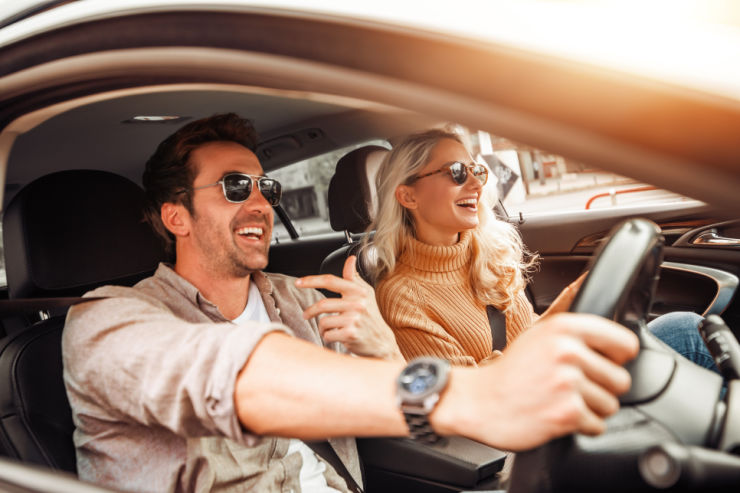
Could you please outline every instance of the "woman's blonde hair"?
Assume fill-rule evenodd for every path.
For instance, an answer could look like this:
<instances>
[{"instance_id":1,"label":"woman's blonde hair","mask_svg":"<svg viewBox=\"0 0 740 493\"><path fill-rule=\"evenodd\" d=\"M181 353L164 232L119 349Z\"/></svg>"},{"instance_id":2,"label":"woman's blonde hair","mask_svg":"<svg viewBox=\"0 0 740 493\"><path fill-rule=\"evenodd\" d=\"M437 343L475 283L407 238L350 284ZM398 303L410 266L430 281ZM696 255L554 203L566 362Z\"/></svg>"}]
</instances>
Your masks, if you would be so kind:
<instances>
[{"instance_id":1,"label":"woman's blonde hair","mask_svg":"<svg viewBox=\"0 0 740 493\"><path fill-rule=\"evenodd\" d=\"M411 185L413 179L426 164L433 149L440 140L451 139L464 144L457 134L437 129L432 130L410 135L387 155L378 172L376 179L378 210L370 230L375 229L375 234L372 243L377 259L374 282L380 282L394 271L397 259L408 247L415 234L413 215L396 200L395 191L400 184ZM485 305L491 304L505 311L512 303L513 297L525 287L526 277L535 266L536 256L528 253L522 243L519 234L513 226L495 218L489 193L481 193L481 202L478 208L479 224L473 231L470 245L472 260L470 275L471 286L475 296ZM488 186L494 186L493 180L489 180ZM365 241L367 246L369 234Z\"/></svg>"}]
</instances>

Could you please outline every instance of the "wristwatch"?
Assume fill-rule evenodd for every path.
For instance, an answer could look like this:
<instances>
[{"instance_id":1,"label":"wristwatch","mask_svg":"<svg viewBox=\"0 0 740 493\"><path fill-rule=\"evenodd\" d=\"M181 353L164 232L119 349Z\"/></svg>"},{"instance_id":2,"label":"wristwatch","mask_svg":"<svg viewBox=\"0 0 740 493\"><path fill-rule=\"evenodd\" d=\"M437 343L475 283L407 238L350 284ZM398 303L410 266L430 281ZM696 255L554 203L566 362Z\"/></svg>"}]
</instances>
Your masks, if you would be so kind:
<instances>
[{"instance_id":1,"label":"wristwatch","mask_svg":"<svg viewBox=\"0 0 740 493\"><path fill-rule=\"evenodd\" d=\"M398 402L406 420L412 439L428 443L437 443L443 438L436 434L429 422L428 416L436 406L442 392L448 383L450 367L449 361L431 357L421 357L410 361L399 376L397 382L397 392Z\"/></svg>"}]
</instances>

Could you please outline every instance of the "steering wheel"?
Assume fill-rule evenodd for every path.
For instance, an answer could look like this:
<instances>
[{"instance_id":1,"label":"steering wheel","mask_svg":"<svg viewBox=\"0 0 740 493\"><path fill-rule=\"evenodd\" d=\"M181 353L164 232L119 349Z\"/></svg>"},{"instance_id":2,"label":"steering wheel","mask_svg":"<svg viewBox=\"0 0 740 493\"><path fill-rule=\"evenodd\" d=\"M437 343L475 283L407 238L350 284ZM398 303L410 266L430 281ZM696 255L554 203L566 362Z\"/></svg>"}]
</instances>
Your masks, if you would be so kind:
<instances>
[{"instance_id":1,"label":"steering wheel","mask_svg":"<svg viewBox=\"0 0 740 493\"><path fill-rule=\"evenodd\" d=\"M512 473L510 489L511 493L598 491L655 491L661 480L668 486L675 486L680 478L669 484L664 475L656 480L650 477L650 467L661 467L661 462L648 463L645 473L645 456L656 447L712 446L717 442L726 406L721 400L722 377L682 358L648 332L646 324L663 257L663 239L656 224L643 219L630 219L616 226L594 257L588 274L574 300L570 311L595 314L614 320L634 331L640 339L640 354L625 366L632 376L632 388L620 398L620 410L607 420L607 432L595 437L577 434L559 438L533 450L517 454Z\"/></svg>"}]
</instances>

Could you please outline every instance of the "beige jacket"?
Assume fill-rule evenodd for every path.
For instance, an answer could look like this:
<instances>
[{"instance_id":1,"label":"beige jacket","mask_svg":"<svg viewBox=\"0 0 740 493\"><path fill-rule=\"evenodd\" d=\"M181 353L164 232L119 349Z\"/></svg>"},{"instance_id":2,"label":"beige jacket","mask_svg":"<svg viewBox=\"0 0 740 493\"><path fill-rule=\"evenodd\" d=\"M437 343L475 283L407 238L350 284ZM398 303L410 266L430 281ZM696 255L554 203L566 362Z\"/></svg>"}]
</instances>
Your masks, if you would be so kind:
<instances>
[{"instance_id":1,"label":"beige jacket","mask_svg":"<svg viewBox=\"0 0 740 493\"><path fill-rule=\"evenodd\" d=\"M272 331L283 331L322 346L316 322L303 320L302 311L323 296L314 290L299 290L290 276L260 273L252 274L273 324L252 323L237 325L225 319L214 304L205 299L195 287L162 263L155 274L132 287L105 286L85 295L111 298L75 306L69 312L63 336L64 378L76 428L74 435L80 479L127 491L300 491L298 472L302 463L298 453L286 456L288 439L255 436L241 427L236 417L233 399L236 377L261 337ZM335 439L329 441L359 485L361 473L354 439ZM327 464L327 484L345 492L344 480Z\"/></svg>"}]
</instances>

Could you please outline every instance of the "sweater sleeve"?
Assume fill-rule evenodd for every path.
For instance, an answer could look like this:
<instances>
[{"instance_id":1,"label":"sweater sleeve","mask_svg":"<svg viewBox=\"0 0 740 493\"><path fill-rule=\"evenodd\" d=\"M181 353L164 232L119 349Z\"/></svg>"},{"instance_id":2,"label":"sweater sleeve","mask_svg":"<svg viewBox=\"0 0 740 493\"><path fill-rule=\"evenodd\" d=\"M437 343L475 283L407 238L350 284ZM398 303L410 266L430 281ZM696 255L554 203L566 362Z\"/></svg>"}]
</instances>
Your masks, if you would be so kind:
<instances>
[{"instance_id":1,"label":"sweater sleeve","mask_svg":"<svg viewBox=\"0 0 740 493\"><path fill-rule=\"evenodd\" d=\"M393 330L399 347L405 359L409 360L421 356L434 356L448 360L451 364L461 366L477 366L474 358L466 353L460 345L442 326L431 319L428 313L424 311L425 304L415 296L415 291L407 279L396 277L380 283L376 292L377 301L382 314L386 321Z\"/></svg>"}]
</instances>

